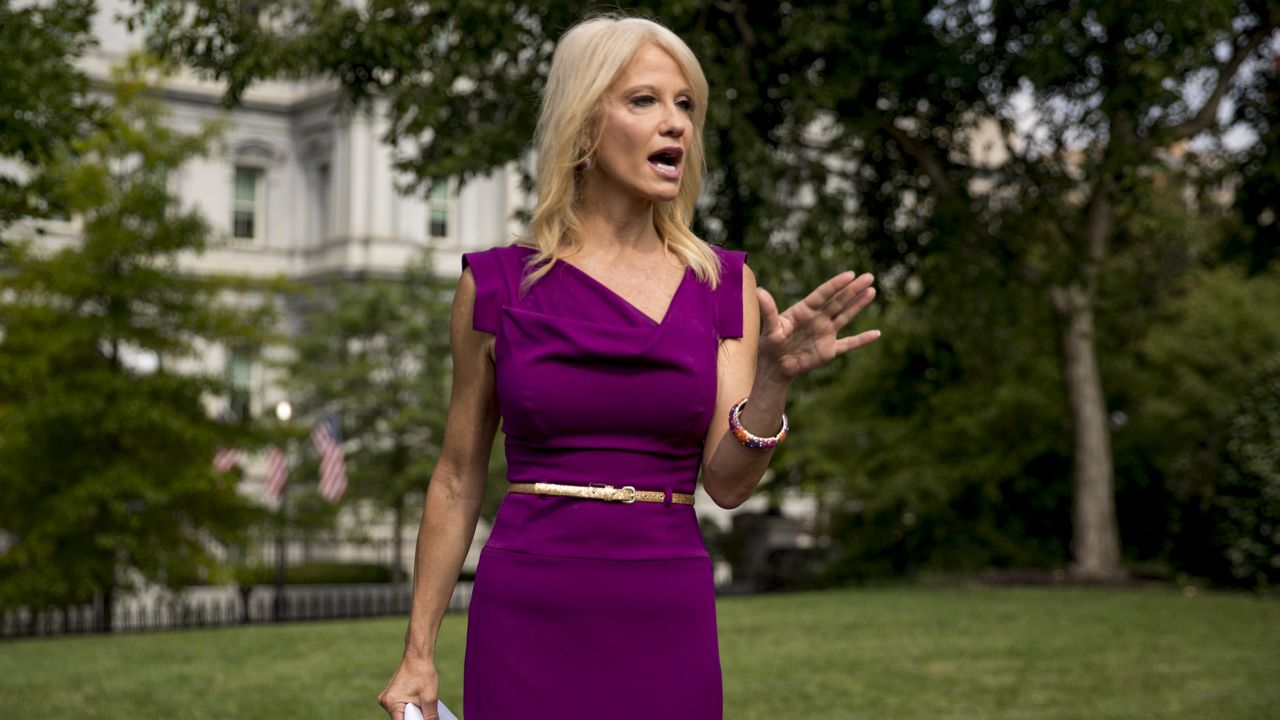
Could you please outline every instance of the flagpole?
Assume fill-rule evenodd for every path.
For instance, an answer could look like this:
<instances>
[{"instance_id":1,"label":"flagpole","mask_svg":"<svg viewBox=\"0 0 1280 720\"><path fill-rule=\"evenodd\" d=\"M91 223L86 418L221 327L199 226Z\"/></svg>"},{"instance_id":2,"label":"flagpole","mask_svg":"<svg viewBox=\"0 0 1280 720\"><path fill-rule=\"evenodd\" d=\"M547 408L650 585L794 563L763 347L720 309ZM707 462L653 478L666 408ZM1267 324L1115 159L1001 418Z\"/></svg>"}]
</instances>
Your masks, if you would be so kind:
<instances>
[{"instance_id":1,"label":"flagpole","mask_svg":"<svg viewBox=\"0 0 1280 720\"><path fill-rule=\"evenodd\" d=\"M277 569L275 581L273 605L273 622L284 621L287 554L286 536L288 485L287 479L290 467L290 455L292 438L285 436L284 463L286 481L280 491L280 503L277 515L277 545L276 549ZM276 405L277 418L283 423L287 423L292 413L291 405L286 401L282 401Z\"/></svg>"}]
</instances>

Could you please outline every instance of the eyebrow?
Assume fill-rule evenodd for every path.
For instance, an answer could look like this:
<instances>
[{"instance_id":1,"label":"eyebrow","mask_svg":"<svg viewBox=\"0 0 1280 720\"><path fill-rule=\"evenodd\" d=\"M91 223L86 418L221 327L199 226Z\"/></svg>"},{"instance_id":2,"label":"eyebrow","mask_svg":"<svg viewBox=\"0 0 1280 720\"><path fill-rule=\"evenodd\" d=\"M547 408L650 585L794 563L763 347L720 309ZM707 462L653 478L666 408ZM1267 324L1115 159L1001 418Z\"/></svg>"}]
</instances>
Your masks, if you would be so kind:
<instances>
[{"instance_id":1,"label":"eyebrow","mask_svg":"<svg viewBox=\"0 0 1280 720\"><path fill-rule=\"evenodd\" d=\"M635 85L624 90L624 94L628 94L639 91L646 90L656 94L660 94L658 90L655 86L648 84ZM689 88L685 87L675 92L678 95L682 94L692 96L693 92Z\"/></svg>"}]
</instances>

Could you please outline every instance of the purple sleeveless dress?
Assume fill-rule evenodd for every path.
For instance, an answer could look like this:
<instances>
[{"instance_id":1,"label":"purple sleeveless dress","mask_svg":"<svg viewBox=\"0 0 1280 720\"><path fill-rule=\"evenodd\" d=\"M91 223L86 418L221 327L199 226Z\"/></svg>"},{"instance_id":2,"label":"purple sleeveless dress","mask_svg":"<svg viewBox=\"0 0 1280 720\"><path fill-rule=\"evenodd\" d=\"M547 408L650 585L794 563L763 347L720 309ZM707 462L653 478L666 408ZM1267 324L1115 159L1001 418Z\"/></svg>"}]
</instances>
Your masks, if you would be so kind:
<instances>
[{"instance_id":1,"label":"purple sleeveless dress","mask_svg":"<svg viewBox=\"0 0 1280 720\"><path fill-rule=\"evenodd\" d=\"M565 497L512 493L505 496L478 564L470 607L463 679L464 720L722 720L722 691L711 563L692 506L668 503L627 504ZM477 289L473 326L496 336L496 383L510 482L631 485L640 490L693 493L715 401L718 339L742 336L742 267L747 253L714 248L723 268L719 287L714 292L688 268L663 320L658 323L579 268L560 261L522 297L518 289L531 247L512 245L463 255L463 268L471 266Z\"/></svg>"}]
</instances>

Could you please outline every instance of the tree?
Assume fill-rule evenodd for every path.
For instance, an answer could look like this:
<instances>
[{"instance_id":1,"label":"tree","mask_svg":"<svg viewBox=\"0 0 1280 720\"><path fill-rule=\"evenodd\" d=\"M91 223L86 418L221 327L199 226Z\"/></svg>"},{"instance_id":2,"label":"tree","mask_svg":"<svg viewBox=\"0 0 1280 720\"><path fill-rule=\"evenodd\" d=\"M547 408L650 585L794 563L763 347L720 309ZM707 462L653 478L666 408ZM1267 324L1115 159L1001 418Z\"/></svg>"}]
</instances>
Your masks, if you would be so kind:
<instances>
[{"instance_id":1,"label":"tree","mask_svg":"<svg viewBox=\"0 0 1280 720\"><path fill-rule=\"evenodd\" d=\"M1239 168L1240 180L1235 199L1235 206L1240 215L1238 227L1229 236L1222 251L1226 256L1242 260L1251 273L1261 273L1276 266L1280 256L1280 47L1274 50L1271 66L1240 100L1239 116L1258 134L1259 141L1242 151L1234 166Z\"/></svg>"},{"instance_id":2,"label":"tree","mask_svg":"<svg viewBox=\"0 0 1280 720\"><path fill-rule=\"evenodd\" d=\"M714 92L708 118L709 174L701 234L751 249L761 278L780 295L798 294L839 267L877 265L885 285L919 282L918 308L939 331L981 338L1003 302L1034 302L1049 312L1072 461L1072 568L1079 576L1105 578L1123 575L1107 402L1097 343L1100 289L1108 284L1108 260L1145 235L1133 231L1155 215L1156 180L1172 166L1171 153L1193 139L1210 141L1224 134L1225 100L1247 94L1261 81L1251 69L1280 22L1280 9L1264 0L1129 4L1079 0L1057 3L898 2L766 5L734 1L706 3L651 2L637 5L674 28L699 53ZM353 104L383 99L391 120L386 141L408 147L401 164L420 181L484 171L525 151L554 38L587 11L587 3L478 2L440 8L392 0L357 8L306 9L285 2L278 11L292 22L212 15L183 16L184 3L139 0L140 6L168 6L171 22L161 24L155 43L183 61L229 82L228 103L261 78L321 73L336 77ZM1189 174L1208 163L1194 151L1181 158ZM205 41L213 30L226 33L219 44Z\"/></svg>"},{"instance_id":3,"label":"tree","mask_svg":"<svg viewBox=\"0 0 1280 720\"><path fill-rule=\"evenodd\" d=\"M1280 465L1273 461L1280 452L1280 426L1271 421L1280 407L1280 316L1273 311L1280 303L1280 279L1275 272L1251 276L1232 263L1188 273L1179 284L1186 288L1167 309L1168 318L1155 325L1141 340L1126 364L1113 366L1111 375L1119 379L1131 396L1124 404L1130 418L1117 446L1118 461L1135 480L1121 497L1121 506L1132 518L1140 507L1149 547L1138 547L1148 558L1168 559L1178 570L1224 584L1255 586L1274 584L1280 579L1275 558L1280 557L1280 541L1272 530L1280 525Z\"/></svg>"},{"instance_id":4,"label":"tree","mask_svg":"<svg viewBox=\"0 0 1280 720\"><path fill-rule=\"evenodd\" d=\"M0 99L0 159L16 164L10 171L0 173L0 229L23 217L47 217L67 209L52 205L51 180L42 174L49 160L72 139L88 131L96 122L100 108L88 95L88 79L75 63L93 44L91 21L96 8L92 0L59 0L15 9L12 0L0 0Z\"/></svg>"},{"instance_id":5,"label":"tree","mask_svg":"<svg viewBox=\"0 0 1280 720\"><path fill-rule=\"evenodd\" d=\"M1174 145L1217 131L1220 102L1236 88L1238 72L1280 25L1280 9L1265 3L1198 3L1181 13L1163 4L1139 8L1080 2L1054 7L1001 7L988 16L982 11L957 18L975 26L973 51L993 69L986 103L1007 128L1014 127L1013 96L1027 89L1036 107L1043 108L1043 141L1024 131L1019 143L1008 143L1013 172L998 180L989 198L1013 197L987 203L980 222L1023 220L1021 233L995 245L997 250L1014 250L1020 257L1010 264L1017 278L1042 290L1058 321L1061 360L1073 434L1074 481L1073 550L1077 574L1106 577L1121 574L1119 533L1114 510L1114 469L1107 407L1095 340L1098 292L1107 259L1126 238L1119 225L1144 212L1144 191ZM927 117L914 128L895 128L893 136L942 199L965 202L973 196L959 183L981 168L975 161L952 171L943 155L956 149L932 142ZM1192 78L1213 76L1207 96L1189 99ZM1215 57L1216 48L1225 48L1225 60ZM1044 186L1059 190L1045 196Z\"/></svg>"},{"instance_id":6,"label":"tree","mask_svg":"<svg viewBox=\"0 0 1280 720\"><path fill-rule=\"evenodd\" d=\"M787 156L801 156L812 142L853 169L840 176L868 219L866 241L883 263L920 282L922 303L938 329L981 339L1002 313L992 302L1036 302L1050 310L1068 415L1073 467L1072 570L1085 578L1123 575L1116 513L1109 417L1097 345L1100 289L1110 283L1108 261L1149 237L1141 230L1166 214L1159 206L1161 179L1211 166L1213 158L1191 152L1174 161L1179 146L1193 138L1212 140L1226 128L1217 122L1223 99L1259 83L1261 74L1240 75L1280 24L1280 10L1270 3L1229 2L1188 4L1186 12L1171 12L1168 4L1114 6L1090 1L1051 4L886 3L856 11L846 4L795 12L774 25L753 21L743 4L732 5L762 52L751 53L757 92L765 110L792 97L784 87L796 76L767 61L778 48L800 68L818 68L808 100L831 110L828 137L809 140L811 125L777 126ZM800 237L825 237L829 213L807 214ZM834 38L817 28L862 28ZM806 179L803 186L816 195L827 189ZM792 32L802 24L813 34Z\"/></svg>"},{"instance_id":7,"label":"tree","mask_svg":"<svg viewBox=\"0 0 1280 720\"><path fill-rule=\"evenodd\" d=\"M174 589L208 578L218 565L214 544L235 542L258 513L237 490L238 473L217 474L211 461L218 446L246 447L256 439L252 427L222 423L209 415L207 402L229 392L225 378L200 363L209 342L248 347L268 340L272 306L252 299L260 287L228 278L191 276L179 266L180 255L203 252L211 243L209 226L198 213L180 208L169 188L169 177L190 159L205 152L218 127L187 135L165 127L157 100L148 96L148 64L138 57L116 72L102 126L67 149L55 148L43 172L83 230L80 243L59 250L25 239L4 250L6 277L0 305L0 525L12 544L0 558L0 605L66 605L100 597L108 630L113 597L148 580Z\"/></svg>"},{"instance_id":8,"label":"tree","mask_svg":"<svg viewBox=\"0 0 1280 720\"><path fill-rule=\"evenodd\" d=\"M334 413L340 420L344 442L349 449L347 461L351 497L367 499L393 516L393 581L402 582L403 564L401 534L409 504L424 492L439 457L448 403L450 370L449 341L450 302L448 289L435 279L425 252L399 277L338 278L324 282L309 291L302 314L302 327L294 342L295 357L288 365L288 382L304 414L316 421Z\"/></svg>"}]
</instances>

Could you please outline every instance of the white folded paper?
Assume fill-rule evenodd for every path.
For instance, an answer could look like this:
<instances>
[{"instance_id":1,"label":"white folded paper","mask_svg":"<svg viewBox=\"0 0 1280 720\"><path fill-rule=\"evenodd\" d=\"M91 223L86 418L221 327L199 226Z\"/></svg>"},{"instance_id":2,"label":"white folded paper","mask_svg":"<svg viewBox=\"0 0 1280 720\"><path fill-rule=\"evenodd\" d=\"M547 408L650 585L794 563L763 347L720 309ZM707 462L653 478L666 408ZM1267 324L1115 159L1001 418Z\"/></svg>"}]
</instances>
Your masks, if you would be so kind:
<instances>
[{"instance_id":1,"label":"white folded paper","mask_svg":"<svg viewBox=\"0 0 1280 720\"><path fill-rule=\"evenodd\" d=\"M423 716L421 710L414 704L410 703L406 705L404 716L404 720L423 720ZM438 700L437 703L437 710L440 720L458 720L458 718L445 706L443 702Z\"/></svg>"}]
</instances>

